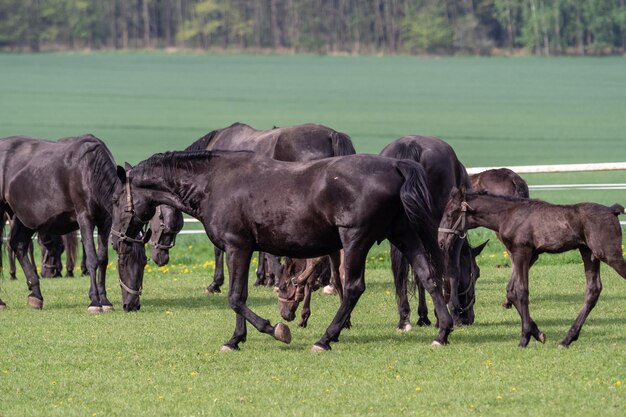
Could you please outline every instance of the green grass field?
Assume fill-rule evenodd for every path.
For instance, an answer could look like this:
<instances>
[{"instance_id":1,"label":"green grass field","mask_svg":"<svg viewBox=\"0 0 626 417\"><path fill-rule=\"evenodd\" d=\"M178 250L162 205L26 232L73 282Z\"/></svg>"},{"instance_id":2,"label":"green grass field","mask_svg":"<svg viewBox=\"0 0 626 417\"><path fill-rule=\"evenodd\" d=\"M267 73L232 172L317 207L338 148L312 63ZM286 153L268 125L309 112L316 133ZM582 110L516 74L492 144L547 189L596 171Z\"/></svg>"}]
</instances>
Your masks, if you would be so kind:
<instances>
[{"instance_id":1,"label":"green grass field","mask_svg":"<svg viewBox=\"0 0 626 417\"><path fill-rule=\"evenodd\" d=\"M435 350L429 348L436 329L415 329L407 335L394 332L397 317L386 243L373 249L368 259L367 288L353 315L353 325L328 354L312 355L308 349L319 339L337 309L337 298L314 295L309 329L292 328L293 344L286 346L251 329L240 353L218 354L219 346L231 336L235 321L224 294L207 298L201 294L213 271L212 252L205 237L180 236L172 254L172 264L165 269L147 268L141 312L122 314L114 265L109 272L108 287L117 312L88 316L87 278L43 280L44 311L28 310L23 275L19 281L0 279L0 296L10 307L0 314L0 416L221 415L360 415L555 416L622 415L626 406L626 319L624 308L626 282L604 265L604 292L577 341L567 350L556 349L584 302L584 272L577 253L542 257L530 273L531 313L548 338L546 345L532 343L524 351L517 347L521 326L517 312L500 308L510 271L508 259L492 234L477 230L471 237L473 244L491 236L492 242L479 260L483 274L477 286L476 324L453 331L450 346ZM359 152L377 153L390 141L406 134L434 134L451 143L466 167L624 161L626 149L626 60L622 58L591 59L354 57L173 54L153 53L42 54L0 55L0 137L18 134L54 138L90 132L104 139L119 162L138 162L157 152L183 148L206 132L241 120L259 128L309 122L323 123L351 135ZM624 172L609 172L524 175L530 184L585 183L625 183ZM533 191L532 196L556 202L594 201L626 204L626 190L580 191ZM250 307L274 323L279 320L275 294L266 288L251 288Z\"/></svg>"}]
</instances>

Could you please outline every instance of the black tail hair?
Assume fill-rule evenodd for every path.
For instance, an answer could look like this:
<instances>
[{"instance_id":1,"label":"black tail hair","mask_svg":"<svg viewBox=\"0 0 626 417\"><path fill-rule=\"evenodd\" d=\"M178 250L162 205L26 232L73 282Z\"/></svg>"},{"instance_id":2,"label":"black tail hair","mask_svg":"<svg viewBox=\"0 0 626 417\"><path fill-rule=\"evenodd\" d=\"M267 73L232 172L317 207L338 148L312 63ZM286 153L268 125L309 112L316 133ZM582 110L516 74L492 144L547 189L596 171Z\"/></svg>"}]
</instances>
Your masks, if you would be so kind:
<instances>
[{"instance_id":1,"label":"black tail hair","mask_svg":"<svg viewBox=\"0 0 626 417\"><path fill-rule=\"evenodd\" d=\"M439 248L437 236L438 232L438 225L431 211L431 197L426 184L426 174L422 166L418 163L406 160L399 160L397 166L399 171L405 179L400 191L400 197L407 216L415 233L419 237L430 262L435 277L440 280L444 270L443 263L443 257Z\"/></svg>"},{"instance_id":2,"label":"black tail hair","mask_svg":"<svg viewBox=\"0 0 626 417\"><path fill-rule=\"evenodd\" d=\"M333 156L342 156L355 154L356 152L350 137L349 135L336 131L332 131L331 136L332 145L333 151Z\"/></svg>"}]
</instances>

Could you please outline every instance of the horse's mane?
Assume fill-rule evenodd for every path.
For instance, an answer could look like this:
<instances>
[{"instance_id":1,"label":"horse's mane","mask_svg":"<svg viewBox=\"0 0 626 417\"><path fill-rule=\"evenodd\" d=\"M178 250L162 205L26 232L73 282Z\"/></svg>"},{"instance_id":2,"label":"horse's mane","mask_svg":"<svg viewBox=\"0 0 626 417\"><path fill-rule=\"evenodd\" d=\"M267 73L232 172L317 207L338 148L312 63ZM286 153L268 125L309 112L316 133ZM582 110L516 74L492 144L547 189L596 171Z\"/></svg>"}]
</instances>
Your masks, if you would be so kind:
<instances>
[{"instance_id":1,"label":"horse's mane","mask_svg":"<svg viewBox=\"0 0 626 417\"><path fill-rule=\"evenodd\" d=\"M248 154L253 155L254 153L250 151L201 150L195 151L174 151L162 153L158 153L152 156L138 165L144 169L149 168L160 168L164 170L163 174L163 178L169 178L174 170L180 170L180 169L194 173L198 173L202 167L196 162L207 161L213 158L226 155L241 154Z\"/></svg>"},{"instance_id":2,"label":"horse's mane","mask_svg":"<svg viewBox=\"0 0 626 417\"><path fill-rule=\"evenodd\" d=\"M108 209L111 205L112 197L116 188L118 179L116 172L116 166L114 158L104 143L99 139L92 135L86 135L80 138L91 144L92 148L90 154L92 159L89 162L89 170L91 178L93 182L94 190L97 190L94 197L100 206Z\"/></svg>"},{"instance_id":3,"label":"horse's mane","mask_svg":"<svg viewBox=\"0 0 626 417\"><path fill-rule=\"evenodd\" d=\"M537 199L533 199L515 196L494 194L490 193L484 189L480 191L467 191L465 196L486 196L501 200L501 201L514 202L521 202L533 204L540 203L545 203L545 201Z\"/></svg>"}]
</instances>

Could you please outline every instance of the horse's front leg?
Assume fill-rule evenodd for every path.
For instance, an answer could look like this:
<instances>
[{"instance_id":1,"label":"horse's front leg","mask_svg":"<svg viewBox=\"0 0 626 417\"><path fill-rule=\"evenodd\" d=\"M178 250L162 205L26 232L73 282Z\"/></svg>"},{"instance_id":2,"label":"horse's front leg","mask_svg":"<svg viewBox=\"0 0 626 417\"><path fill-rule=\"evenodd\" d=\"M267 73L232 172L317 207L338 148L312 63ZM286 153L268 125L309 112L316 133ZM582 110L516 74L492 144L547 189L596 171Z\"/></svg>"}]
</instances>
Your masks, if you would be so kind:
<instances>
[{"instance_id":1,"label":"horse's front leg","mask_svg":"<svg viewBox=\"0 0 626 417\"><path fill-rule=\"evenodd\" d=\"M602 290L602 285L600 277L600 260L592 256L591 251L586 247L581 247L580 250L584 265L586 278L586 291L584 305L572 326L565 337L560 343L559 347L568 347L572 342L577 340L583 325L591 311L595 306Z\"/></svg>"},{"instance_id":2,"label":"horse's front leg","mask_svg":"<svg viewBox=\"0 0 626 417\"><path fill-rule=\"evenodd\" d=\"M304 287L304 292L303 305L301 315L301 320L298 326L304 328L306 328L308 320L310 316L311 312L311 307L310 309L312 291L311 290L311 285L308 281Z\"/></svg>"},{"instance_id":3,"label":"horse's front leg","mask_svg":"<svg viewBox=\"0 0 626 417\"><path fill-rule=\"evenodd\" d=\"M255 272L256 276L257 277L254 285L257 286L264 285L265 281L266 274L266 270L265 253L263 252L259 252L258 255L258 262L257 267Z\"/></svg>"},{"instance_id":4,"label":"horse's front leg","mask_svg":"<svg viewBox=\"0 0 626 417\"><path fill-rule=\"evenodd\" d=\"M31 307L42 310L44 301L40 288L40 283L36 268L34 264L30 259L28 255L29 245L32 244L32 238L34 231L23 225L17 218L13 223L10 234L9 244L16 256L23 270L26 277L28 287L31 292L28 297L28 303Z\"/></svg>"},{"instance_id":5,"label":"horse's front leg","mask_svg":"<svg viewBox=\"0 0 626 417\"><path fill-rule=\"evenodd\" d=\"M507 298L516 308L520 316L522 324L521 339L520 337L519 347L526 347L532 337L544 344L545 340L545 334L541 332L535 322L531 318L528 305L529 301L528 278L530 265L532 261L533 255L527 251L512 252L512 259L514 266L514 272L507 288Z\"/></svg>"},{"instance_id":6,"label":"horse's front leg","mask_svg":"<svg viewBox=\"0 0 626 417\"><path fill-rule=\"evenodd\" d=\"M344 264L344 251L342 250L329 254L328 256L331 264L331 273L330 284L336 291L339 296L340 302L343 301L343 289L345 284ZM344 325L344 329L351 329L351 320L349 315ZM315 258L314 266L318 264L324 260L324 257ZM309 263L307 259L307 265Z\"/></svg>"},{"instance_id":7,"label":"horse's front leg","mask_svg":"<svg viewBox=\"0 0 626 417\"><path fill-rule=\"evenodd\" d=\"M98 230L97 269L97 284L99 299L102 306L102 311L112 311L113 309L112 303L108 300L106 290L106 272L108 261L108 243L111 227L109 221L108 224L98 226Z\"/></svg>"},{"instance_id":8,"label":"horse's front leg","mask_svg":"<svg viewBox=\"0 0 626 417\"><path fill-rule=\"evenodd\" d=\"M214 246L215 266L215 270L214 274L213 281L207 288L205 292L207 294L218 293L222 292L220 288L223 284L225 279L224 274L224 262L223 264L224 256L224 252L216 246Z\"/></svg>"},{"instance_id":9,"label":"horse's front leg","mask_svg":"<svg viewBox=\"0 0 626 417\"><path fill-rule=\"evenodd\" d=\"M89 293L90 303L88 307L88 313L98 313L102 311L102 306L98 289L97 275L97 271L99 264L93 235L94 229L94 224L84 213L78 215L78 221L86 257L86 265L90 278L90 286Z\"/></svg>"},{"instance_id":10,"label":"horse's front leg","mask_svg":"<svg viewBox=\"0 0 626 417\"><path fill-rule=\"evenodd\" d=\"M226 255L229 272L229 304L237 315L236 320L236 324L234 333L230 340L223 345L222 351L230 351L239 349L239 343L245 342L247 333L246 325L246 321L250 322L255 328L261 332L269 334L278 340L288 344L291 340L291 334L289 328L282 323L272 326L268 320L262 318L253 312L246 304L248 293L248 273L252 252L251 250L244 250L230 247L226 251Z\"/></svg>"}]
</instances>

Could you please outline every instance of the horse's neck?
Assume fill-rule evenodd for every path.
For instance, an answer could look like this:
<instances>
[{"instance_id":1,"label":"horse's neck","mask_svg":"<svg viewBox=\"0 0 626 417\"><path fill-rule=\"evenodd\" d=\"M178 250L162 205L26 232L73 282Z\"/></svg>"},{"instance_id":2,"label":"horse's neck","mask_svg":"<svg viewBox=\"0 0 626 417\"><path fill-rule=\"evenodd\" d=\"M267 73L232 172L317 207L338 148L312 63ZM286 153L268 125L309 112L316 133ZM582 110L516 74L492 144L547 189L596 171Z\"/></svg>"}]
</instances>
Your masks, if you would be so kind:
<instances>
[{"instance_id":1,"label":"horse's neck","mask_svg":"<svg viewBox=\"0 0 626 417\"><path fill-rule=\"evenodd\" d=\"M473 209L470 214L468 211L468 223L471 228L480 226L491 230L498 231L502 222L505 220L504 212L508 210L515 202L503 199L496 198L488 196L478 196L472 200L474 201L468 201L469 206Z\"/></svg>"},{"instance_id":2,"label":"horse's neck","mask_svg":"<svg viewBox=\"0 0 626 417\"><path fill-rule=\"evenodd\" d=\"M170 168L167 177L160 181L156 181L149 179L145 176L136 180L137 185L150 191L149 198L156 203L168 205L197 218L201 215L200 208L200 204L207 193L204 192L208 189L203 182L202 188L198 186L198 174L194 174L187 169L181 168ZM210 178L211 175L207 173L205 178ZM205 162L191 162L204 164Z\"/></svg>"}]
</instances>

